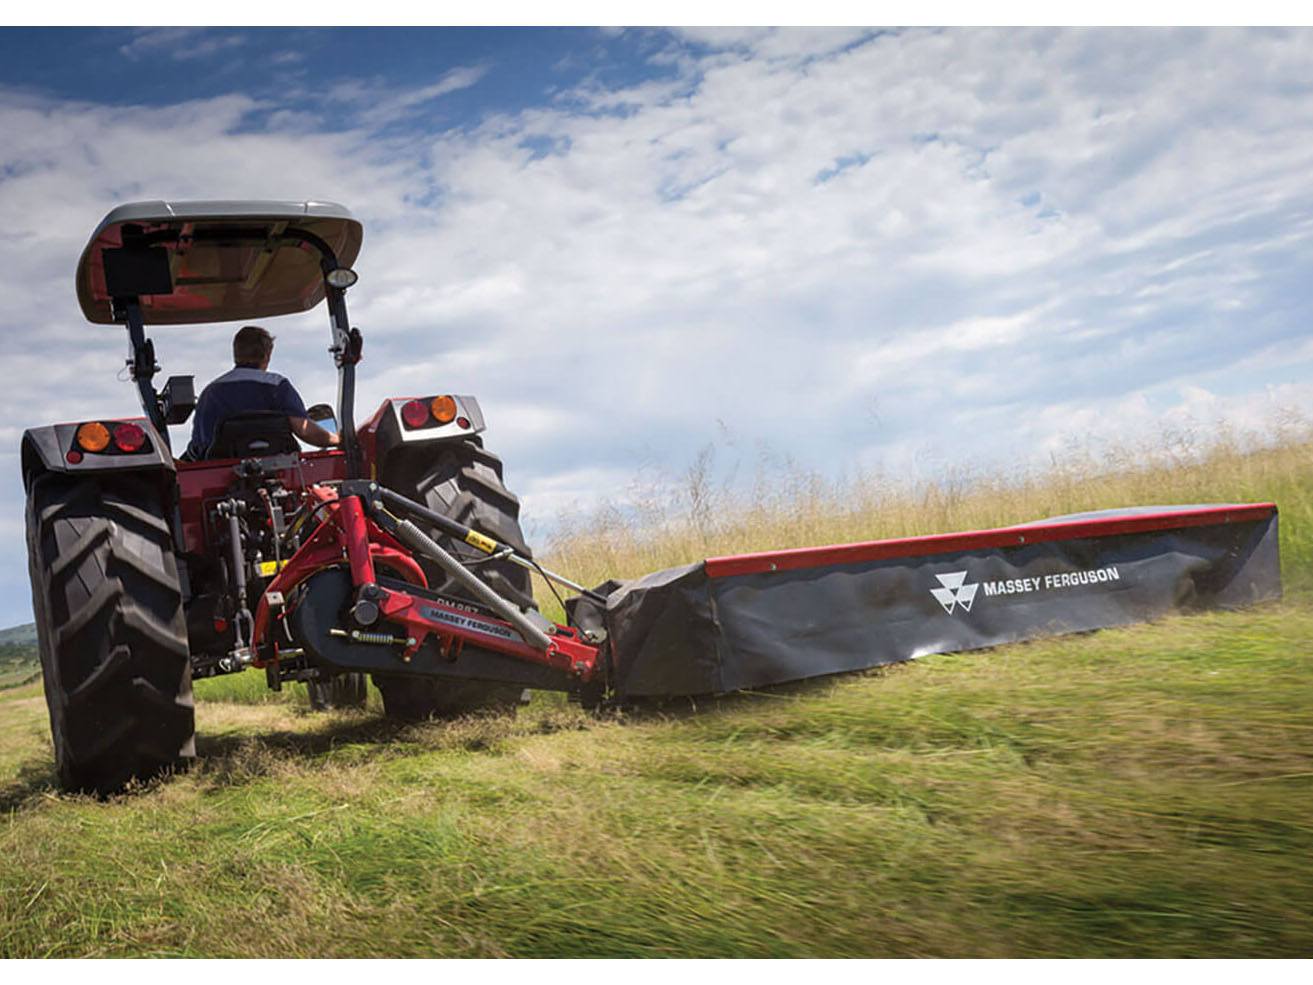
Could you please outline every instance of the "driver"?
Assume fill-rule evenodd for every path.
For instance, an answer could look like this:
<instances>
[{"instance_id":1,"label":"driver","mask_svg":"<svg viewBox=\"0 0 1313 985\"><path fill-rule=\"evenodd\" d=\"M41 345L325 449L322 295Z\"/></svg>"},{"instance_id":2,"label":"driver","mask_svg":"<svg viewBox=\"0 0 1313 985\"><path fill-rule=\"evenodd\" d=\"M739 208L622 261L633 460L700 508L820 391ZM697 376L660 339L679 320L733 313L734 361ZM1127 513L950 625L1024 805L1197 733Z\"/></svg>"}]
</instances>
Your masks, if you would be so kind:
<instances>
[{"instance_id":1,"label":"driver","mask_svg":"<svg viewBox=\"0 0 1313 985\"><path fill-rule=\"evenodd\" d=\"M265 411L280 411L287 413L292 432L304 442L317 447L332 447L340 444L339 436L326 430L307 418L304 402L288 379L267 369L274 348L274 337L262 327L249 325L238 330L233 339L234 368L215 379L202 390L195 411L193 433L183 458L193 460L204 459L222 421L237 414Z\"/></svg>"}]
</instances>

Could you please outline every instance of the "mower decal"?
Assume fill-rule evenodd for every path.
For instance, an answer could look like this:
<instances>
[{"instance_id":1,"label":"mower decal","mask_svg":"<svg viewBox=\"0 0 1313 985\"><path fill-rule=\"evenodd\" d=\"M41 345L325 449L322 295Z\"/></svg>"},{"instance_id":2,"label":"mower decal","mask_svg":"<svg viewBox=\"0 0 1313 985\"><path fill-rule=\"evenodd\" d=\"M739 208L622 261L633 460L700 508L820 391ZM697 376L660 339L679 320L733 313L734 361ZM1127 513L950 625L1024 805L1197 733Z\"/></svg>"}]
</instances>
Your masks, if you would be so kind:
<instances>
[{"instance_id":1,"label":"mower decal","mask_svg":"<svg viewBox=\"0 0 1313 985\"><path fill-rule=\"evenodd\" d=\"M434 621L444 623L463 630L514 642L524 643L523 637L509 627L498 623L491 623L442 608L425 606L420 606L419 611L421 616Z\"/></svg>"},{"instance_id":2,"label":"mower decal","mask_svg":"<svg viewBox=\"0 0 1313 985\"><path fill-rule=\"evenodd\" d=\"M484 611L475 604L458 599L451 598L444 596L437 596L436 600L450 609L460 610L474 614L476 616L485 615Z\"/></svg>"},{"instance_id":3,"label":"mower decal","mask_svg":"<svg viewBox=\"0 0 1313 985\"><path fill-rule=\"evenodd\" d=\"M1040 591L1050 591L1117 581L1121 581L1121 573L1116 565L1110 565L1105 567L1072 571L1035 577L985 582L981 585L986 597L1010 594L1032 593Z\"/></svg>"},{"instance_id":4,"label":"mower decal","mask_svg":"<svg viewBox=\"0 0 1313 985\"><path fill-rule=\"evenodd\" d=\"M264 561L260 563L258 568L259 574L263 577L270 577L274 575L288 564L288 559L284 559L280 561Z\"/></svg>"},{"instance_id":5,"label":"mower decal","mask_svg":"<svg viewBox=\"0 0 1313 985\"><path fill-rule=\"evenodd\" d=\"M979 585L975 583L966 583L967 571L961 571L952 573L935 575L941 585L930 590L948 614L952 614L957 606L968 612L971 610Z\"/></svg>"},{"instance_id":6,"label":"mower decal","mask_svg":"<svg viewBox=\"0 0 1313 985\"><path fill-rule=\"evenodd\" d=\"M934 575L940 584L929 591L950 616L958 608L970 613L978 590L983 590L984 597L990 598L1002 595L1029 594L1120 581L1121 574L1116 564L1103 567L1036 576L971 583L966 581L969 572L965 571Z\"/></svg>"},{"instance_id":7,"label":"mower decal","mask_svg":"<svg viewBox=\"0 0 1313 985\"><path fill-rule=\"evenodd\" d=\"M499 547L498 542L474 530L470 530L465 537L465 542L487 554L493 554Z\"/></svg>"},{"instance_id":8,"label":"mower decal","mask_svg":"<svg viewBox=\"0 0 1313 985\"><path fill-rule=\"evenodd\" d=\"M1002 580L984 583L986 597L1004 594L1020 594L1033 592L1039 590L1042 579L1035 577Z\"/></svg>"}]
</instances>

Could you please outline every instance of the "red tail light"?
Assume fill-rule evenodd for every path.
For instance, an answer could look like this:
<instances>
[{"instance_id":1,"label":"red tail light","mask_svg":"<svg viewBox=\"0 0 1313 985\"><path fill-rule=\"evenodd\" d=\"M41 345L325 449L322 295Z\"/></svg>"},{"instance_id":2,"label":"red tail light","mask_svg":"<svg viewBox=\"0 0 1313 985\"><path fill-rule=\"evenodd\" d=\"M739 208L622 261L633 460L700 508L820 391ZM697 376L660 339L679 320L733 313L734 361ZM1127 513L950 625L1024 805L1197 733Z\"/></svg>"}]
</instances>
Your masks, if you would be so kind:
<instances>
[{"instance_id":1,"label":"red tail light","mask_svg":"<svg viewBox=\"0 0 1313 985\"><path fill-rule=\"evenodd\" d=\"M430 414L429 405L424 401L413 399L402 406L401 413L402 419L408 428L419 428L428 423Z\"/></svg>"},{"instance_id":2,"label":"red tail light","mask_svg":"<svg viewBox=\"0 0 1313 985\"><path fill-rule=\"evenodd\" d=\"M113 434L114 445L123 452L132 453L141 450L145 444L146 438L144 430L138 425L128 422L116 424Z\"/></svg>"}]
</instances>

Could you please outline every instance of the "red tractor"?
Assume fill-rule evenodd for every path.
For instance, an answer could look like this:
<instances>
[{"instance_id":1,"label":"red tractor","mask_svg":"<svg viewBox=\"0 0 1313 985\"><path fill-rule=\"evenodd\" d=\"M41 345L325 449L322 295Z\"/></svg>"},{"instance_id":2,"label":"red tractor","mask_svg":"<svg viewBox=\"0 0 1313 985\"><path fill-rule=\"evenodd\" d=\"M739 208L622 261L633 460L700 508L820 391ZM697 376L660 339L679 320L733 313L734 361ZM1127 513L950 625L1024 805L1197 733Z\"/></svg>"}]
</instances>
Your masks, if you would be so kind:
<instances>
[{"instance_id":1,"label":"red tractor","mask_svg":"<svg viewBox=\"0 0 1313 985\"><path fill-rule=\"evenodd\" d=\"M345 294L358 278L351 268L362 242L362 226L346 209L326 202L148 202L117 207L101 222L81 256L77 273L78 300L89 322L125 326L129 345L128 371L138 390L145 417L101 418L29 429L22 438L29 564L45 685L60 781L68 789L105 793L184 764L195 755L192 678L262 668L274 690L288 680L308 682L317 701L364 702L363 674L372 675L388 715L412 720L518 703L526 688L564 690L589 703L599 700L607 685L607 665L598 636L545 620L533 604L530 571L578 593L583 588L537 565L523 541L517 499L503 485L501 461L483 448L484 418L474 397L439 393L387 400L359 427L354 416L355 368L362 355L362 334L348 323ZM192 376L173 376L159 392L152 382L159 369L146 326L259 319L308 309L326 301L339 383L336 408L318 404L309 415L340 435L339 449L303 452L282 415L243 415L225 420L203 460L182 462L171 452L168 426L186 423L195 402Z\"/></svg>"}]
</instances>

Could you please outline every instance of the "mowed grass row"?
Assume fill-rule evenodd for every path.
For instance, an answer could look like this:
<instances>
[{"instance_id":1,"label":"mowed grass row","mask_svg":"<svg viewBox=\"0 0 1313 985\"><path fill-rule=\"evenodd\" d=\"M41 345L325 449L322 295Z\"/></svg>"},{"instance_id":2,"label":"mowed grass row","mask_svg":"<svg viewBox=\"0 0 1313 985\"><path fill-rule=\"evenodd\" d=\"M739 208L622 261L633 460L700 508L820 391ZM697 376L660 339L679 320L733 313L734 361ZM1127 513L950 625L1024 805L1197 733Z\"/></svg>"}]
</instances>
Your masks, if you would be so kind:
<instances>
[{"instance_id":1,"label":"mowed grass row","mask_svg":"<svg viewBox=\"0 0 1313 985\"><path fill-rule=\"evenodd\" d=\"M634 574L712 553L995 525L1117 504L1275 499L1280 504L1287 600L1244 612L1185 615L1149 625L925 660L876 672L617 718L594 718L544 694L519 715L399 728L370 712L311 714L300 685L272 695L255 672L197 684L200 763L192 771L105 802L57 794L40 685L0 693L0 956L159 954L258 956L909 955L1095 955L1308 956L1313 942L1313 669L1313 455L1306 430L1254 453L1221 443L1203 458L1138 460L1120 472L1055 473L1052 486L905 489L853 505L852 486L795 484L796 510L783 485L741 519L706 487L642 532L631 513L604 513L583 540L558 540L551 565L574 574ZM937 514L922 524L915 498Z\"/></svg>"}]
</instances>

